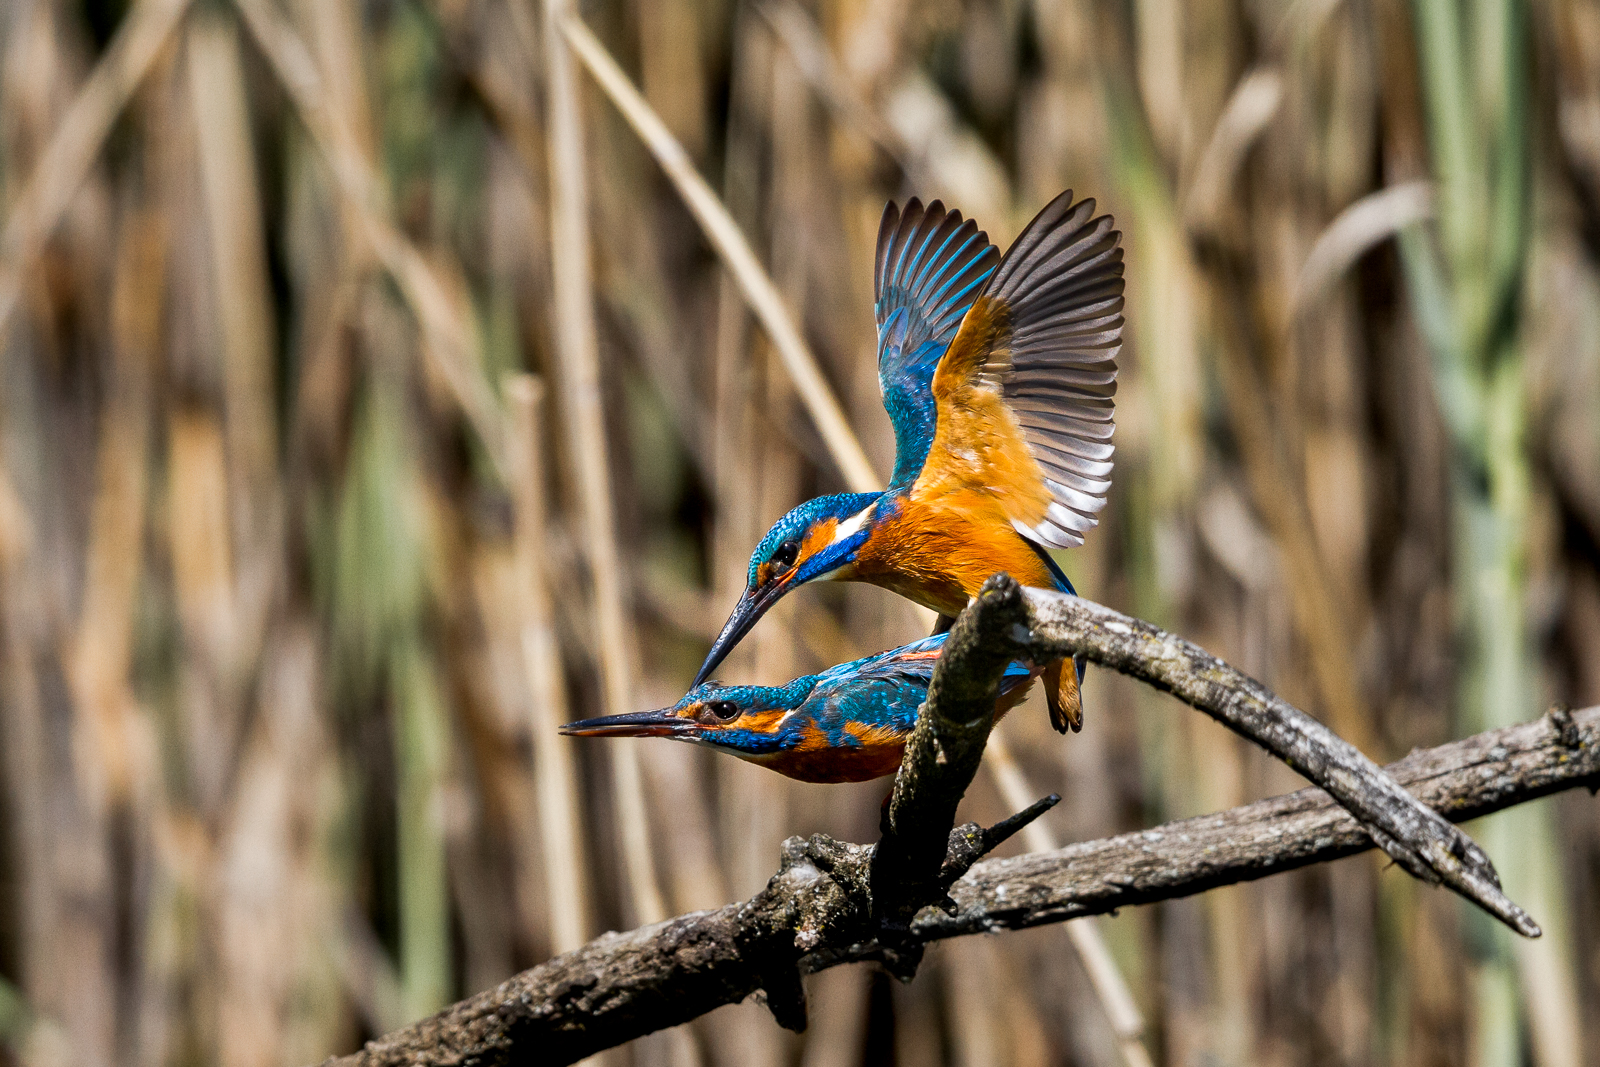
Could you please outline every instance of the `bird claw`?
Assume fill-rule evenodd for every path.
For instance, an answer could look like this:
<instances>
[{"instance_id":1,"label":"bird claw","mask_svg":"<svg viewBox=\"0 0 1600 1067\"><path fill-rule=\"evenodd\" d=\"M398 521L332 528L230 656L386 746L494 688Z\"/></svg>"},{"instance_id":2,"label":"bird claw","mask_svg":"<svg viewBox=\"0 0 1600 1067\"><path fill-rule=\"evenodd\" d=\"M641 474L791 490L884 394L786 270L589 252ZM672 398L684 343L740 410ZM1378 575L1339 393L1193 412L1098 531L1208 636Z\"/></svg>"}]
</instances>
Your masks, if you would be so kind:
<instances>
[{"instance_id":1,"label":"bird claw","mask_svg":"<svg viewBox=\"0 0 1600 1067\"><path fill-rule=\"evenodd\" d=\"M779 1025L793 1032L803 1032L807 1026L807 1004L799 970L793 967L776 967L763 974L763 985L756 995L767 1007Z\"/></svg>"},{"instance_id":2,"label":"bird claw","mask_svg":"<svg viewBox=\"0 0 1600 1067\"><path fill-rule=\"evenodd\" d=\"M923 959L924 947L921 942L911 941L900 947L884 949L880 958L883 966L891 975L903 983L909 983L915 976Z\"/></svg>"}]
</instances>

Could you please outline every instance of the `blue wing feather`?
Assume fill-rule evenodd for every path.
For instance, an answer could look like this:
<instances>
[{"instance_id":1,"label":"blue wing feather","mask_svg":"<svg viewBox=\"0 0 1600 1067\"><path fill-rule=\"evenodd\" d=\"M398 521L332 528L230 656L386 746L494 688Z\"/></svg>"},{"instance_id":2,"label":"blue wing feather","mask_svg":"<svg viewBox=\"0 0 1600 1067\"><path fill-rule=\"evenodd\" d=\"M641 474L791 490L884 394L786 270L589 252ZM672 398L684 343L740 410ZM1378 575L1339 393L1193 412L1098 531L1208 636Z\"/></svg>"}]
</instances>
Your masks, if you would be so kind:
<instances>
[{"instance_id":1,"label":"blue wing feather","mask_svg":"<svg viewBox=\"0 0 1600 1067\"><path fill-rule=\"evenodd\" d=\"M878 328L880 390L896 436L896 461L890 488L914 483L928 453L935 432L936 410L931 389L933 373L967 311L999 263L999 251L974 222L934 201L925 207L914 197L901 212L893 202L887 206L880 227L875 264L875 309Z\"/></svg>"},{"instance_id":2,"label":"blue wing feather","mask_svg":"<svg viewBox=\"0 0 1600 1067\"><path fill-rule=\"evenodd\" d=\"M931 679L937 656L948 637L948 633L938 633L900 647L831 668L819 677L819 688L826 682L846 682L868 678L902 678L914 680L925 691ZM1002 692L1030 676L1029 668L1013 660L1007 667L1002 679ZM1064 574L1060 580L1066 582Z\"/></svg>"},{"instance_id":3,"label":"blue wing feather","mask_svg":"<svg viewBox=\"0 0 1600 1067\"><path fill-rule=\"evenodd\" d=\"M899 676L876 676L856 679L826 687L819 686L804 707L832 747L858 747L861 741L850 733L850 726L858 724L888 727L901 734L911 731L926 695L926 682Z\"/></svg>"}]
</instances>

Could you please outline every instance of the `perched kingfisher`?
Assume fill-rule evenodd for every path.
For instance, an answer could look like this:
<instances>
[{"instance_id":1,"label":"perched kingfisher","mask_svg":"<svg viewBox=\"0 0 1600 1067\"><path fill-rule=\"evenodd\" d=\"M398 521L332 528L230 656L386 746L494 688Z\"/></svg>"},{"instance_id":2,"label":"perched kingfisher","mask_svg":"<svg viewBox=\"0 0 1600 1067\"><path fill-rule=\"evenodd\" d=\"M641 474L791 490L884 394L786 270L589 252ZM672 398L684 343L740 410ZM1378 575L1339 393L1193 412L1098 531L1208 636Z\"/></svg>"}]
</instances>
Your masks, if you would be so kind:
<instances>
[{"instance_id":1,"label":"perched kingfisher","mask_svg":"<svg viewBox=\"0 0 1600 1067\"><path fill-rule=\"evenodd\" d=\"M902 754L928 690L936 660L947 635L937 634L907 645L802 677L782 686L727 685L714 681L699 684L671 708L583 720L561 726L560 733L577 736L660 736L707 745L801 781L830 783L865 781L893 773L900 765ZM996 721L1024 698L1037 671L1015 661L1003 673L995 711Z\"/></svg>"},{"instance_id":2,"label":"perched kingfisher","mask_svg":"<svg viewBox=\"0 0 1600 1067\"><path fill-rule=\"evenodd\" d=\"M896 436L896 462L889 486L881 493L829 495L801 504L774 524L752 554L745 590L695 678L697 687L778 598L815 579L861 581L887 588L939 613L944 630L989 576L1004 570L1023 585L1076 592L1046 551L1081 544L1110 488L1116 362L1123 323L1123 251L1111 216L1095 216L1093 199L1073 203L1070 190L1046 205L1002 257L975 223L937 202L885 207L874 265L880 390ZM1044 668L1052 724L1061 732L1081 726L1080 675L1057 662Z\"/></svg>"}]
</instances>

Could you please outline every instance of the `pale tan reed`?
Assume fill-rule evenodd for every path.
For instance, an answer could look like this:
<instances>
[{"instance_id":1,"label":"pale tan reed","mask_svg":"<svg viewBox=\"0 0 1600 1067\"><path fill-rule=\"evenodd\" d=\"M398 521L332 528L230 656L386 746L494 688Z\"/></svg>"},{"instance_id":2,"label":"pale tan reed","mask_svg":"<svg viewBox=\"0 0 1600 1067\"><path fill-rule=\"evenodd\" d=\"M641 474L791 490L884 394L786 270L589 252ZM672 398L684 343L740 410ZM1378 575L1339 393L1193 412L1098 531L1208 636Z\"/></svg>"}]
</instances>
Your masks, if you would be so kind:
<instances>
[{"instance_id":1,"label":"pale tan reed","mask_svg":"<svg viewBox=\"0 0 1600 1067\"><path fill-rule=\"evenodd\" d=\"M140 0L123 20L105 53L73 101L35 165L0 234L0 336L4 333L18 301L19 290L41 249L63 217L87 175L115 121L175 31L190 0Z\"/></svg>"},{"instance_id":2,"label":"pale tan reed","mask_svg":"<svg viewBox=\"0 0 1600 1067\"><path fill-rule=\"evenodd\" d=\"M1101 934L1098 919L1091 917L1065 922L1063 929L1083 966L1115 1038L1126 1067L1152 1067L1152 1059L1144 1044L1145 1022L1131 991ZM991 734L985 750L984 761L1008 807L1019 812L1040 798L1016 761L1002 732L996 731ZM1030 852L1054 851L1061 845L1045 819L1036 819L1023 829L1024 839Z\"/></svg>"},{"instance_id":3,"label":"pale tan reed","mask_svg":"<svg viewBox=\"0 0 1600 1067\"><path fill-rule=\"evenodd\" d=\"M590 882L585 858L574 742L559 735L557 728L569 718L549 589L545 576L547 511L544 484L543 409L545 391L542 381L532 375L509 376L503 389L509 405L512 456L516 478L513 486L516 566L522 617L519 636L528 689L539 817L545 851L545 873L550 901L552 951L559 954L581 946L592 933L587 903Z\"/></svg>"},{"instance_id":4,"label":"pale tan reed","mask_svg":"<svg viewBox=\"0 0 1600 1067\"><path fill-rule=\"evenodd\" d=\"M633 710L634 635L628 619L627 588L616 543L606 431L601 401L591 276L586 165L581 108L573 65L560 31L572 8L561 0L546 0L544 28L552 218L552 259L556 304L555 321L566 415L585 530L584 541L593 584L604 709L610 715ZM611 748L619 836L623 844L634 909L642 922L657 922L667 916L652 849L652 839L638 764L637 741L625 740Z\"/></svg>"},{"instance_id":5,"label":"pale tan reed","mask_svg":"<svg viewBox=\"0 0 1600 1067\"><path fill-rule=\"evenodd\" d=\"M567 16L556 24L588 71L657 160L728 267L748 303L765 328L847 484L857 492L871 492L881 485L838 401L772 281L759 262L747 240L712 189L698 173L691 159L591 31L576 17Z\"/></svg>"}]
</instances>

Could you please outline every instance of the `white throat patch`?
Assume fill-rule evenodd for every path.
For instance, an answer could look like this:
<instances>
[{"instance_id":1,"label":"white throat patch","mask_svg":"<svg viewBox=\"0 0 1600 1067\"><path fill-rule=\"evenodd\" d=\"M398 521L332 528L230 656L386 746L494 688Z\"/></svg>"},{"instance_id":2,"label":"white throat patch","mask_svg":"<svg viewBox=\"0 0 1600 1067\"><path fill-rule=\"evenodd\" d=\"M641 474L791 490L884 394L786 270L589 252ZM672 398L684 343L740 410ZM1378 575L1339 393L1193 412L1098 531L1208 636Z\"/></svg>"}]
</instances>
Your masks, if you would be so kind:
<instances>
[{"instance_id":1,"label":"white throat patch","mask_svg":"<svg viewBox=\"0 0 1600 1067\"><path fill-rule=\"evenodd\" d=\"M872 507L870 505L860 512L838 523L829 545L840 544L861 530ZM817 576L813 580L826 581L835 580L846 567L842 564Z\"/></svg>"}]
</instances>

